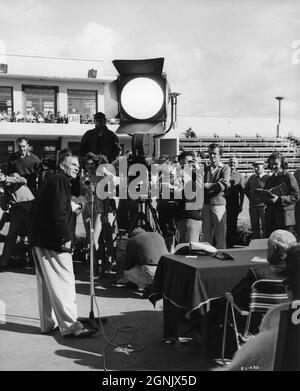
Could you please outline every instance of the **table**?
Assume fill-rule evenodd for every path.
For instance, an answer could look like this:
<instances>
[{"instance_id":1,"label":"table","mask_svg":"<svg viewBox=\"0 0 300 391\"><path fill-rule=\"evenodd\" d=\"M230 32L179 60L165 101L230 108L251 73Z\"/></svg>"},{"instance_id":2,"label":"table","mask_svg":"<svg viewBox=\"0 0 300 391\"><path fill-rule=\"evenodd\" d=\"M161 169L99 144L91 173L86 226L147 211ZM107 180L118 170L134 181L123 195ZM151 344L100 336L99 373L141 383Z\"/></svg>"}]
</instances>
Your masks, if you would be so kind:
<instances>
[{"instance_id":1,"label":"table","mask_svg":"<svg viewBox=\"0 0 300 391\"><path fill-rule=\"evenodd\" d=\"M156 301L163 298L164 310L164 337L169 338L178 337L178 322L196 309L203 316L206 311L204 304L208 304L210 300L223 296L225 292L229 292L246 274L249 269L269 269L269 265L266 261L267 251L266 249L256 249L242 248L226 250L225 252L231 255L235 259L230 261L223 261L208 255L196 256L193 257L189 256L169 254L161 257L155 275L153 283L148 293L148 299L155 305ZM251 261L254 257L265 260L265 262L261 261Z\"/></svg>"}]
</instances>

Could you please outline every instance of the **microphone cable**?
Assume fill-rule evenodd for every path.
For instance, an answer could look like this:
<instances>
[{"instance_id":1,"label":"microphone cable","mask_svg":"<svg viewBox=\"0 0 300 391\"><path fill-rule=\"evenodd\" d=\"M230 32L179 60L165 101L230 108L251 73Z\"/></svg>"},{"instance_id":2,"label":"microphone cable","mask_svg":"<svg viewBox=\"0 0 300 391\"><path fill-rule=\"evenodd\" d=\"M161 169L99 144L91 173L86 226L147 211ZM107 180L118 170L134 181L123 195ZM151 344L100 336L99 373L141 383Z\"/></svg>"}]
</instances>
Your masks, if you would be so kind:
<instances>
[{"instance_id":1,"label":"microphone cable","mask_svg":"<svg viewBox=\"0 0 300 391\"><path fill-rule=\"evenodd\" d=\"M124 353L129 356L132 353L137 353L142 351L146 348L144 346L133 342L138 329L132 326L122 326L117 328L109 340L105 333L102 323L100 315L100 311L98 305L95 294L93 297L97 310L98 317L101 330L101 332L106 342L102 350L103 369L105 372L109 370L106 367L106 350L108 346L112 346L115 352ZM112 342L116 337L118 333L125 333L127 334L131 333L131 337L130 337L128 342L122 343L117 345Z\"/></svg>"}]
</instances>

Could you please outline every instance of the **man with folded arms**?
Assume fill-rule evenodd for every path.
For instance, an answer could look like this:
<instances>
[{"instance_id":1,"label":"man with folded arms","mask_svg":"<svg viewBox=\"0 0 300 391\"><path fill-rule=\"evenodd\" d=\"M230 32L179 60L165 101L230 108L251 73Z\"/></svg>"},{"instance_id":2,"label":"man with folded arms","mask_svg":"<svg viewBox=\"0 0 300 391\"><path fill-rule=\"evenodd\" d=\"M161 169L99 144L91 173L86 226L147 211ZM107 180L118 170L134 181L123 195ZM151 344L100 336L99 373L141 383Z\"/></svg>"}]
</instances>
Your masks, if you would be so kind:
<instances>
[{"instance_id":1,"label":"man with folded arms","mask_svg":"<svg viewBox=\"0 0 300 391\"><path fill-rule=\"evenodd\" d=\"M210 163L205 169L204 178L204 205L202 211L203 230L204 236L204 241L213 244L213 238L216 242L215 248L222 249L226 248L226 202L224 195L229 186L230 180L230 168L228 165L224 165L221 160L222 154L222 149L217 143L211 143L208 148Z\"/></svg>"},{"instance_id":2,"label":"man with folded arms","mask_svg":"<svg viewBox=\"0 0 300 391\"><path fill-rule=\"evenodd\" d=\"M42 333L52 332L58 326L62 335L68 337L84 338L92 335L97 331L84 328L82 324L77 320L77 312L75 282L71 252L71 241L72 237L71 226L71 217L72 213L71 202L71 189L70 180L76 177L79 170L78 158L66 153L60 155L58 163L59 170L45 182L41 189L34 205L32 227L30 241L36 266L39 310Z\"/></svg>"}]
</instances>

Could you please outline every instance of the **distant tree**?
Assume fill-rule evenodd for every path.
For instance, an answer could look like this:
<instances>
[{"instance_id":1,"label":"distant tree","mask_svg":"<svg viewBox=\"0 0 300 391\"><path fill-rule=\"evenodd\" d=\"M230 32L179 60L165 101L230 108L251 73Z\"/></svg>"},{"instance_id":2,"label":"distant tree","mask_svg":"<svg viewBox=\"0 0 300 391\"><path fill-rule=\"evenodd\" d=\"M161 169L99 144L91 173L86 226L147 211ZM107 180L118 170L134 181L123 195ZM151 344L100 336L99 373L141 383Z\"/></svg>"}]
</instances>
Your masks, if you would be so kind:
<instances>
[{"instance_id":1,"label":"distant tree","mask_svg":"<svg viewBox=\"0 0 300 391\"><path fill-rule=\"evenodd\" d=\"M188 138L197 138L196 134L192 129L190 126L184 133L185 137Z\"/></svg>"}]
</instances>

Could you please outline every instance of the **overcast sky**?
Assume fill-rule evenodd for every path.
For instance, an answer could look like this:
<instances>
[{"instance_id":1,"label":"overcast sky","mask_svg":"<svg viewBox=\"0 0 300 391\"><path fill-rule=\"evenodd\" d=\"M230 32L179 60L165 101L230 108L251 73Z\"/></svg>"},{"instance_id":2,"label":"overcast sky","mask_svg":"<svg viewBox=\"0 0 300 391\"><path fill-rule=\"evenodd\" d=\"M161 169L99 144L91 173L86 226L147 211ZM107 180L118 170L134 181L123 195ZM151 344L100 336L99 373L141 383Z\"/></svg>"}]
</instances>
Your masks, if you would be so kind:
<instances>
[{"instance_id":1,"label":"overcast sky","mask_svg":"<svg viewBox=\"0 0 300 391\"><path fill-rule=\"evenodd\" d=\"M182 94L178 99L178 113L182 115L272 117L277 116L278 106L275 96L284 96L281 114L287 118L300 118L300 66L292 63L292 43L300 38L300 5L298 0L114 0L0 0L0 52L4 45L8 54L17 54L102 59L103 63L92 63L70 61L34 60L7 56L8 70L13 73L57 74L86 76L88 70L92 66L102 72L114 74L115 70L110 61L116 59L133 59L159 57L165 57L165 70L172 90Z\"/></svg>"}]
</instances>

